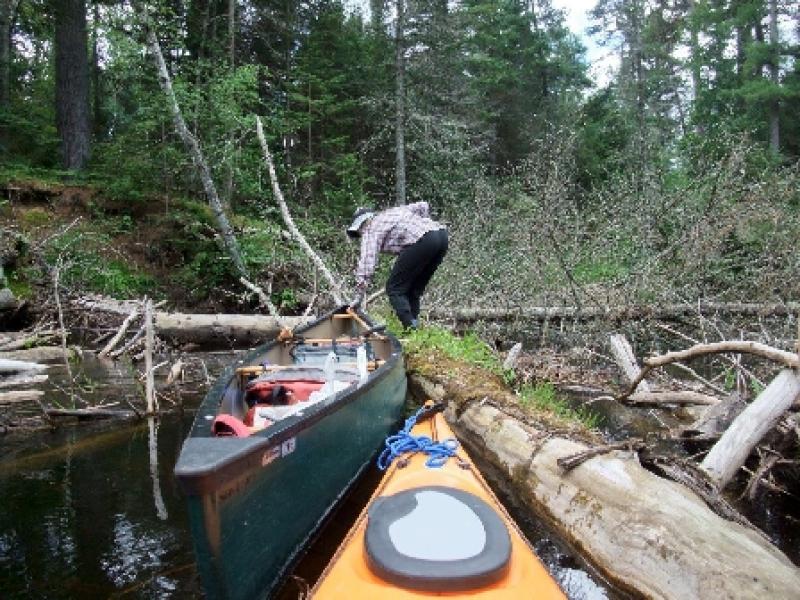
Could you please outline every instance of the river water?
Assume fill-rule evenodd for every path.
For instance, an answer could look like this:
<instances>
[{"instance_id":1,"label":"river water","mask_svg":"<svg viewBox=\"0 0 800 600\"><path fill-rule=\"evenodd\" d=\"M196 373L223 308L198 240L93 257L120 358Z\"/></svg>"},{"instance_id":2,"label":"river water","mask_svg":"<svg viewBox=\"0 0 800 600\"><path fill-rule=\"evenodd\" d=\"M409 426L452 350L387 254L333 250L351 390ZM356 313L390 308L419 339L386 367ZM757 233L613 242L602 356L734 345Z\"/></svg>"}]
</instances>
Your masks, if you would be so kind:
<instances>
[{"instance_id":1,"label":"river water","mask_svg":"<svg viewBox=\"0 0 800 600\"><path fill-rule=\"evenodd\" d=\"M184 399L186 410L163 415L161 419L61 427L54 432L37 433L24 439L0 438L0 597L61 599L84 598L201 598L202 592L195 566L185 506L172 473L182 442L189 431L202 384L187 384ZM572 600L623 599L538 523L506 497L508 506L547 566ZM331 520L277 596L281 599L297 598L308 584L312 584L378 483L377 469L371 469ZM109 367L86 358L81 365L87 382L80 392L111 399L136 398L141 388L129 369ZM234 355L193 356L191 362L212 376ZM65 395L64 368L54 366L48 393Z\"/></svg>"}]
</instances>

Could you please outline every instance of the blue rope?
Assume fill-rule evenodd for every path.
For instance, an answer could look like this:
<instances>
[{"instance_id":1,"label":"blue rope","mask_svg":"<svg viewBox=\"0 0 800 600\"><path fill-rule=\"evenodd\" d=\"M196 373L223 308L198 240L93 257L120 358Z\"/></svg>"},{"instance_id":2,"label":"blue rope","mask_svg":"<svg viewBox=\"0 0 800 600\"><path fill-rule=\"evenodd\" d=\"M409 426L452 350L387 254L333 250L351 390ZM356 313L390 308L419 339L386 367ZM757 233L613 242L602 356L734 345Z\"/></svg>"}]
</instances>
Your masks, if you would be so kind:
<instances>
[{"instance_id":1,"label":"blue rope","mask_svg":"<svg viewBox=\"0 0 800 600\"><path fill-rule=\"evenodd\" d=\"M430 456L424 465L431 468L439 468L445 464L450 457L455 456L459 443L455 438L449 438L439 442L434 442L429 436L414 436L409 433L419 416L429 408L423 406L412 416L406 419L403 429L396 434L389 436L385 441L385 447L378 459L377 466L382 471L386 470L391 464L395 458L407 453L414 454L421 452Z\"/></svg>"}]
</instances>

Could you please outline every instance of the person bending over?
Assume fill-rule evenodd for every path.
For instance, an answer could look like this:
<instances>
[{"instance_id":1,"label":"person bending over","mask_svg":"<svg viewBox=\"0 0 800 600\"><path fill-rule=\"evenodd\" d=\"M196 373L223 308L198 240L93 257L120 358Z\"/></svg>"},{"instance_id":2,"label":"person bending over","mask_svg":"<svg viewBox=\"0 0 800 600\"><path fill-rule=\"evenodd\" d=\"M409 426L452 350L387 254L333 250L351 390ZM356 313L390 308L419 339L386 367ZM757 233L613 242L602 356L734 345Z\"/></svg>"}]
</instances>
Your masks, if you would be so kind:
<instances>
[{"instance_id":1,"label":"person bending over","mask_svg":"<svg viewBox=\"0 0 800 600\"><path fill-rule=\"evenodd\" d=\"M369 283L374 273L379 252L398 256L386 284L386 293L395 312L405 328L417 328L422 294L436 270L441 263L448 249L448 235L446 227L429 217L429 206L427 202L419 202L391 208L378 213L368 208L357 209L347 230L348 237L360 239L360 257L355 271L357 295L351 304L352 308L364 302Z\"/></svg>"}]
</instances>

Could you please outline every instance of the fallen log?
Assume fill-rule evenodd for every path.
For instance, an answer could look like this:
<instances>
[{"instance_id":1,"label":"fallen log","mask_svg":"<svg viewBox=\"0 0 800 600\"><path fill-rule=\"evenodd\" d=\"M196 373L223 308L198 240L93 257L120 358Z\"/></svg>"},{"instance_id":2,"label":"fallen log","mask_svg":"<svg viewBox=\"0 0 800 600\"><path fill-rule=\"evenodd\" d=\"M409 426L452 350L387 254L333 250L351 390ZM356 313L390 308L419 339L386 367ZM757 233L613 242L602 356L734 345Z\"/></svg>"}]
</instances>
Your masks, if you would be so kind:
<instances>
[{"instance_id":1,"label":"fallen log","mask_svg":"<svg viewBox=\"0 0 800 600\"><path fill-rule=\"evenodd\" d=\"M800 302L792 302L776 304L741 303L719 303L708 302L665 305L641 306L598 306L576 307L572 306L550 307L522 306L503 308L480 307L460 309L432 308L429 312L430 318L471 322L483 320L494 321L534 320L539 321L554 319L586 320L597 319L665 319L691 315L707 315L714 314L742 316L784 316L793 315L800 311Z\"/></svg>"},{"instance_id":2,"label":"fallen log","mask_svg":"<svg viewBox=\"0 0 800 600\"><path fill-rule=\"evenodd\" d=\"M250 344L276 337L283 327L293 329L312 321L314 317L279 316L232 314L194 314L153 311L153 324L156 335L162 339L178 343L194 342L200 344ZM118 301L104 297L88 296L75 301L74 305L82 310L99 311L127 317L140 308L140 303L131 301ZM112 357L117 356L117 350L108 355Z\"/></svg>"},{"instance_id":3,"label":"fallen log","mask_svg":"<svg viewBox=\"0 0 800 600\"><path fill-rule=\"evenodd\" d=\"M4 405L15 404L32 401L36 401L43 397L45 393L39 390L21 390L19 391L9 391L0 393L0 405Z\"/></svg>"},{"instance_id":4,"label":"fallen log","mask_svg":"<svg viewBox=\"0 0 800 600\"><path fill-rule=\"evenodd\" d=\"M0 358L0 373L15 373L27 371L38 371L47 369L47 365L40 364L35 362L26 361L4 358Z\"/></svg>"},{"instance_id":5,"label":"fallen log","mask_svg":"<svg viewBox=\"0 0 800 600\"><path fill-rule=\"evenodd\" d=\"M61 347L53 346L40 346L42 347L30 348L6 352L0 352L0 360L8 359L33 362L40 361L53 361L63 359L65 350ZM74 357L74 349L66 348L67 357Z\"/></svg>"},{"instance_id":6,"label":"fallen log","mask_svg":"<svg viewBox=\"0 0 800 600\"><path fill-rule=\"evenodd\" d=\"M154 312L154 328L159 337L179 342L212 343L223 342L245 344L276 337L284 326L292 329L312 321L312 318L298 317L274 317L259 315L193 314Z\"/></svg>"},{"instance_id":7,"label":"fallen log","mask_svg":"<svg viewBox=\"0 0 800 600\"><path fill-rule=\"evenodd\" d=\"M27 371L0 378L0 389L15 387L31 386L46 382L48 379L48 375L44 374L31 374Z\"/></svg>"},{"instance_id":8,"label":"fallen log","mask_svg":"<svg viewBox=\"0 0 800 600\"><path fill-rule=\"evenodd\" d=\"M625 403L635 405L657 405L668 404L691 405L712 405L717 404L721 401L717 397L691 391L664 391L646 393L638 392L633 394L625 399Z\"/></svg>"},{"instance_id":9,"label":"fallen log","mask_svg":"<svg viewBox=\"0 0 800 600\"><path fill-rule=\"evenodd\" d=\"M499 407L517 406L513 395L499 393L491 399L497 406L475 400L465 400L457 384L412 373L411 391L449 404L446 414L460 440L474 456L480 456L503 475L514 496L536 515L544 515L564 538L611 581L643 597L673 599L794 598L800 588L800 571L788 558L754 530L716 515L700 498L682 486L643 469L634 453L616 451L610 455L593 457L565 474L557 461L589 450L589 446L569 440L512 417Z\"/></svg>"},{"instance_id":10,"label":"fallen log","mask_svg":"<svg viewBox=\"0 0 800 600\"><path fill-rule=\"evenodd\" d=\"M794 370L784 369L778 375L756 399L742 411L707 454L701 465L720 489L724 488L747 459L753 449L760 441L778 422L783 415L793 404L800 394L800 377Z\"/></svg>"}]
</instances>

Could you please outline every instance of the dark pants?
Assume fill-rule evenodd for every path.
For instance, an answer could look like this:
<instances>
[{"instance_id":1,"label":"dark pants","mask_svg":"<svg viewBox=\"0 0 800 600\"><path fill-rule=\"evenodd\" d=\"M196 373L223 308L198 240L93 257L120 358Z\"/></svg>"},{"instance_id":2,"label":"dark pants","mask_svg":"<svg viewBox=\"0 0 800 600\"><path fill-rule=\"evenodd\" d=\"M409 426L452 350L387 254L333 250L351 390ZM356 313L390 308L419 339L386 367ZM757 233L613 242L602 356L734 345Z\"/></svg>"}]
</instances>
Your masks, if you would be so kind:
<instances>
[{"instance_id":1,"label":"dark pants","mask_svg":"<svg viewBox=\"0 0 800 600\"><path fill-rule=\"evenodd\" d=\"M446 229L428 232L414 244L404 249L399 255L394 264L386 286L386 292L393 308L404 327L410 326L419 316L421 296L434 273L443 260L448 248L448 235Z\"/></svg>"}]
</instances>

